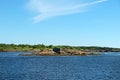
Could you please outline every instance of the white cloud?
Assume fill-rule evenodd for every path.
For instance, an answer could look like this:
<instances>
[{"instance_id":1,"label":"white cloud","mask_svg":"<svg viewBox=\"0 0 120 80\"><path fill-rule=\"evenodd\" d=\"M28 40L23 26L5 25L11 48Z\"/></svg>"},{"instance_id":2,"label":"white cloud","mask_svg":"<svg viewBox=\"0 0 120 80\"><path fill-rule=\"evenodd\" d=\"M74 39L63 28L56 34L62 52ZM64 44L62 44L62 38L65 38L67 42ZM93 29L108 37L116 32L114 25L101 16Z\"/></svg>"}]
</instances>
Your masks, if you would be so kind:
<instances>
[{"instance_id":1,"label":"white cloud","mask_svg":"<svg viewBox=\"0 0 120 80\"><path fill-rule=\"evenodd\" d=\"M107 1L108 0L92 0L94 1L84 3L82 2L83 0L78 0L80 1L78 3L77 0L29 0L28 4L27 5L29 9L33 11L38 13L38 15L33 18L34 22L36 23L41 21L55 16L59 16L64 15L78 13L83 12L85 7L99 3ZM88 0L84 0L85 2L86 1Z\"/></svg>"}]
</instances>

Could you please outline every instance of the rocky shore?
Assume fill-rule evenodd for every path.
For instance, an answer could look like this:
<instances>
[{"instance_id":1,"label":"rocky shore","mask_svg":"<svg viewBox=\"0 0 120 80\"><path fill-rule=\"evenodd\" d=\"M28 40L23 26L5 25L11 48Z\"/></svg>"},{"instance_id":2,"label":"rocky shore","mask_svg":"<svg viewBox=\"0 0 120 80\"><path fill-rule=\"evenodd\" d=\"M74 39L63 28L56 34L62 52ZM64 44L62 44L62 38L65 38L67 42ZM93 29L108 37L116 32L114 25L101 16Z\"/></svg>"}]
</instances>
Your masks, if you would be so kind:
<instances>
[{"instance_id":1,"label":"rocky shore","mask_svg":"<svg viewBox=\"0 0 120 80\"><path fill-rule=\"evenodd\" d=\"M55 49L48 49L42 50L38 50L30 51L33 53L29 54L22 54L19 56L72 56L76 55L80 56L91 55L99 55L102 53L98 52L91 52L93 51L90 52L77 50L67 49L53 48Z\"/></svg>"}]
</instances>

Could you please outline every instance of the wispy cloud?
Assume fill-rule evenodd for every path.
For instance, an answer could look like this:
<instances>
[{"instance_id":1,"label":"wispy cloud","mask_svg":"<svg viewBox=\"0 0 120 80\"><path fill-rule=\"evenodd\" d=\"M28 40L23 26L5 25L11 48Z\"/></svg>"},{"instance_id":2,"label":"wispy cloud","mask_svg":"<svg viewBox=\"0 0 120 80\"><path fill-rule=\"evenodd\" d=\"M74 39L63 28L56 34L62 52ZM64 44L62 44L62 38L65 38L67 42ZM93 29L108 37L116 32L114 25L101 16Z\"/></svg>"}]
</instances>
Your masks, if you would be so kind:
<instances>
[{"instance_id":1,"label":"wispy cloud","mask_svg":"<svg viewBox=\"0 0 120 80\"><path fill-rule=\"evenodd\" d=\"M108 0L94 0L90 2L81 2L84 0L79 0L79 2L76 1L78 0L29 0L28 4L27 5L29 9L34 11L38 13L38 15L33 18L34 22L36 23L49 18L56 16L66 15L70 14L79 13L84 11L84 8L88 7L88 6L100 3L107 1ZM87 1L89 0L85 0L83 1Z\"/></svg>"}]
</instances>

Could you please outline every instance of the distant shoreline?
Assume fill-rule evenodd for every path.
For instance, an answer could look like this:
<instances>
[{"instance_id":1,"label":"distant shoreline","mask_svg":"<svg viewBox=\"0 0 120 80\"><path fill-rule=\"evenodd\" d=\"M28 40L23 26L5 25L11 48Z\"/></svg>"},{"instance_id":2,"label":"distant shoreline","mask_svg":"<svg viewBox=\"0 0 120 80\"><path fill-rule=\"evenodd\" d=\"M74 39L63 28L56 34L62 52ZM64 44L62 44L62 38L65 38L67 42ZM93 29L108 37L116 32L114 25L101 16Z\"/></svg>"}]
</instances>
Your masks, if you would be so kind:
<instances>
[{"instance_id":1,"label":"distant shoreline","mask_svg":"<svg viewBox=\"0 0 120 80\"><path fill-rule=\"evenodd\" d=\"M89 47L85 46L87 47L83 46L57 46L49 45L47 46L43 44L34 45L22 44L17 44L19 45L13 44L0 44L0 52L31 52L31 54L22 54L19 56L23 56L21 55L26 56L75 56L73 55L77 56L90 55L99 55L103 52L120 52L120 48L116 48L102 47L91 46Z\"/></svg>"}]
</instances>

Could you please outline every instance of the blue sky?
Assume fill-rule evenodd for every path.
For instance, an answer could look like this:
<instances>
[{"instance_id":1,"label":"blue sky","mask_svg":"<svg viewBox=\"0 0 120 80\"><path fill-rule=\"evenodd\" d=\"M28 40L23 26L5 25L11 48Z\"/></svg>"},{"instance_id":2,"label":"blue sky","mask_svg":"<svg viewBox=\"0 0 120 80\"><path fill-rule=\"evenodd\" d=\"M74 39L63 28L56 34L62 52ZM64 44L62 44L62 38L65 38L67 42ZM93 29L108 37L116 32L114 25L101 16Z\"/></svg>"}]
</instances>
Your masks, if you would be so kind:
<instances>
[{"instance_id":1,"label":"blue sky","mask_svg":"<svg viewBox=\"0 0 120 80\"><path fill-rule=\"evenodd\" d=\"M120 49L120 36L119 38L120 32L120 0L0 0L0 43L4 43L25 44L42 44L51 45L49 44L56 45L62 45L81 46L96 46L115 47L119 47Z\"/></svg>"}]
</instances>

